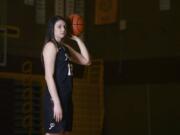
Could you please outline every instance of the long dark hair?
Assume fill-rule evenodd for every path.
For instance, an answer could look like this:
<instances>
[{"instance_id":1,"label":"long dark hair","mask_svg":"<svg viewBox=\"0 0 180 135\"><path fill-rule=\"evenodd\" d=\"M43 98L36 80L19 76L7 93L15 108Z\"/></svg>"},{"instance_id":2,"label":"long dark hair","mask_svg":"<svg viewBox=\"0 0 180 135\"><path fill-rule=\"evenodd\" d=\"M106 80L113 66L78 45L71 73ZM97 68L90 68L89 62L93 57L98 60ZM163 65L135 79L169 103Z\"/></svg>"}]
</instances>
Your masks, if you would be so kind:
<instances>
[{"instance_id":1,"label":"long dark hair","mask_svg":"<svg viewBox=\"0 0 180 135\"><path fill-rule=\"evenodd\" d=\"M47 25L46 35L45 36L44 45L48 42L50 41L54 43L55 44L57 44L57 41L55 40L54 33L54 27L56 22L60 20L63 20L67 25L66 20L66 19L60 16L54 16L50 18Z\"/></svg>"},{"instance_id":2,"label":"long dark hair","mask_svg":"<svg viewBox=\"0 0 180 135\"><path fill-rule=\"evenodd\" d=\"M69 33L68 32L68 26L67 19L60 16L54 16L50 18L47 25L47 28L45 36L44 43L42 50L43 50L44 46L49 42L54 42L52 43L58 47L58 43L55 39L54 34L54 27L57 21L61 20L65 22L67 26L66 27L66 33ZM41 60L44 66L43 56L41 51ZM65 34L67 35L69 34L67 34Z\"/></svg>"}]
</instances>

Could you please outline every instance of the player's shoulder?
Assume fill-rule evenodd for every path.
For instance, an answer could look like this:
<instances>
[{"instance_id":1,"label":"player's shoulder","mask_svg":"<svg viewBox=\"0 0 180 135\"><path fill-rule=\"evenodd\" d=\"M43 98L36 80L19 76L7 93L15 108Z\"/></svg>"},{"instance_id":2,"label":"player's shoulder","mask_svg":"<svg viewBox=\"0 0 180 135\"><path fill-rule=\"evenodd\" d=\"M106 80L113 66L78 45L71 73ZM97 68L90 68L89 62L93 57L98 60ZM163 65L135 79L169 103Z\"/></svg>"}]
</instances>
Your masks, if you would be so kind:
<instances>
[{"instance_id":1,"label":"player's shoulder","mask_svg":"<svg viewBox=\"0 0 180 135\"><path fill-rule=\"evenodd\" d=\"M47 42L44 46L42 53L43 53L43 56L49 56L47 57L51 56L55 56L57 52L57 48L53 42Z\"/></svg>"},{"instance_id":2,"label":"player's shoulder","mask_svg":"<svg viewBox=\"0 0 180 135\"><path fill-rule=\"evenodd\" d=\"M53 42L50 41L46 43L44 47L43 51L56 51L57 49L57 48Z\"/></svg>"}]
</instances>

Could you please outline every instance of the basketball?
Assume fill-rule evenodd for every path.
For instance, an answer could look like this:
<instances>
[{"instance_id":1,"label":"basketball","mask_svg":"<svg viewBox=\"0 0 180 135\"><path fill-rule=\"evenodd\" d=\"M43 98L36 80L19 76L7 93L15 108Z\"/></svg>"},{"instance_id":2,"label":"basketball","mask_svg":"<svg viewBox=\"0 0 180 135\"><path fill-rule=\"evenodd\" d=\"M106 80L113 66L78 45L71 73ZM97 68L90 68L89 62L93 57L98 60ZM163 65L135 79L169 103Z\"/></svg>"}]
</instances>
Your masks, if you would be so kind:
<instances>
[{"instance_id":1,"label":"basketball","mask_svg":"<svg viewBox=\"0 0 180 135\"><path fill-rule=\"evenodd\" d=\"M70 22L72 35L74 35L79 36L84 30L84 21L83 17L77 14L72 14L69 16Z\"/></svg>"}]
</instances>

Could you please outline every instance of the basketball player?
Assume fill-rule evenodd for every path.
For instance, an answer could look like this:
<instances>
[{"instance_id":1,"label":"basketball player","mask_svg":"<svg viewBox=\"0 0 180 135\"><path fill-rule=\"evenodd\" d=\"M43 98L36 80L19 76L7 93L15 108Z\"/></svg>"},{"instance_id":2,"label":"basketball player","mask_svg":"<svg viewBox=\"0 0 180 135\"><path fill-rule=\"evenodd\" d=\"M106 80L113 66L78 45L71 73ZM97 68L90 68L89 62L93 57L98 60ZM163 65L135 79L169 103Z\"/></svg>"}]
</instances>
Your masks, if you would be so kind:
<instances>
[{"instance_id":1,"label":"basketball player","mask_svg":"<svg viewBox=\"0 0 180 135\"><path fill-rule=\"evenodd\" d=\"M42 52L42 57L44 68L45 74L46 86L44 96L44 130L46 135L58 135L67 134L72 130L73 110L72 95L73 75L73 71L72 63L75 63L83 65L90 65L91 63L88 51L83 41L79 37L72 35L71 39L76 41L80 51L79 53L67 44L63 43L63 41L67 36L67 25L66 20L62 17L58 16L54 16L49 20L45 40L44 46Z\"/></svg>"}]
</instances>

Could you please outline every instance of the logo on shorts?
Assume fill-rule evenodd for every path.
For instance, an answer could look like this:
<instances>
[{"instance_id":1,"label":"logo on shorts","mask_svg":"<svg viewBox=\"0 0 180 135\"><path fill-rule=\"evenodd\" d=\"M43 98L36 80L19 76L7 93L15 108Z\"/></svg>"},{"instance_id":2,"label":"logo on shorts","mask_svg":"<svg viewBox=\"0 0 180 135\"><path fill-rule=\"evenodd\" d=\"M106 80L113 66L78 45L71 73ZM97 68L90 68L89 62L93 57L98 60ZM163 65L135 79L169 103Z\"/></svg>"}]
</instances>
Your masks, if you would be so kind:
<instances>
[{"instance_id":1,"label":"logo on shorts","mask_svg":"<svg viewBox=\"0 0 180 135\"><path fill-rule=\"evenodd\" d=\"M53 122L51 123L50 124L49 130L51 130L54 126L55 128L55 123Z\"/></svg>"}]
</instances>

